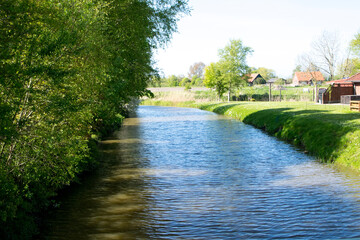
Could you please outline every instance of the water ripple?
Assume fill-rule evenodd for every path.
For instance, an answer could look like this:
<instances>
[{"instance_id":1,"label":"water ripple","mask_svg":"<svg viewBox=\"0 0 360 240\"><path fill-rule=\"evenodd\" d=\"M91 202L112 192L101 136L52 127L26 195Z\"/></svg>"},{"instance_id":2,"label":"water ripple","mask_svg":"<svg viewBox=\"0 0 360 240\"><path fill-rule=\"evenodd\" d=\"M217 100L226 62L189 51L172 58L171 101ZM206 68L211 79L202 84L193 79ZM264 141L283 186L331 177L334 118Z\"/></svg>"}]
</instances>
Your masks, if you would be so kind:
<instances>
[{"instance_id":1,"label":"water ripple","mask_svg":"<svg viewBox=\"0 0 360 240\"><path fill-rule=\"evenodd\" d=\"M64 201L62 206L49 221L51 228L43 235L53 239L291 239L339 239L360 237L360 194L359 179L347 176L326 165L321 164L289 145L271 137L258 130L236 121L198 110L180 108L140 107L137 118L128 119L122 129L114 137L103 142L103 166L92 180L88 180Z\"/></svg>"}]
</instances>

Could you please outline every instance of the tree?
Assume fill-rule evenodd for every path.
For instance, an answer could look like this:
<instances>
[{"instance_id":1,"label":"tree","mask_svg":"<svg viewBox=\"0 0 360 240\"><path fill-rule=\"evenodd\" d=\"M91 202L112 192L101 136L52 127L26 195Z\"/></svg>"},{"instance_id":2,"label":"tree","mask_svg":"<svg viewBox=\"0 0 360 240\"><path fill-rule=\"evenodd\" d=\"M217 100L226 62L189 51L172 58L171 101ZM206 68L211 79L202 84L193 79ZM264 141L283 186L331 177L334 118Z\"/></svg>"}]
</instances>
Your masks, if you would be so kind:
<instances>
[{"instance_id":1,"label":"tree","mask_svg":"<svg viewBox=\"0 0 360 240\"><path fill-rule=\"evenodd\" d=\"M223 49L219 49L219 58L220 56L219 66L221 70L222 78L227 89L228 93L228 101L230 101L231 93L234 89L238 88L240 85L245 84L248 77L246 76L250 71L250 69L246 62L246 57L254 51L250 47L244 46L241 40L231 40L229 44Z\"/></svg>"},{"instance_id":2,"label":"tree","mask_svg":"<svg viewBox=\"0 0 360 240\"><path fill-rule=\"evenodd\" d=\"M205 64L202 62L197 62L190 66L188 74L188 78L193 79L194 77L203 79L204 74Z\"/></svg>"},{"instance_id":3,"label":"tree","mask_svg":"<svg viewBox=\"0 0 360 240\"><path fill-rule=\"evenodd\" d=\"M204 82L204 83L206 87L215 89L216 93L220 102L222 96L227 90L226 84L223 80L223 76L221 72L219 63L211 63L210 65L205 67Z\"/></svg>"},{"instance_id":4,"label":"tree","mask_svg":"<svg viewBox=\"0 0 360 240\"><path fill-rule=\"evenodd\" d=\"M339 56L339 49L340 43L338 38L335 33L331 33L324 31L320 37L312 43L312 47L313 63L315 65L324 72L328 75L330 80L333 80L335 75L336 66Z\"/></svg>"},{"instance_id":5,"label":"tree","mask_svg":"<svg viewBox=\"0 0 360 240\"><path fill-rule=\"evenodd\" d=\"M294 76L296 72L302 72L302 65L300 64L298 64L293 71L292 76Z\"/></svg>"},{"instance_id":6,"label":"tree","mask_svg":"<svg viewBox=\"0 0 360 240\"><path fill-rule=\"evenodd\" d=\"M180 86L184 86L183 87L187 85L191 84L191 80L189 78L185 77L181 80L180 85Z\"/></svg>"},{"instance_id":7,"label":"tree","mask_svg":"<svg viewBox=\"0 0 360 240\"><path fill-rule=\"evenodd\" d=\"M335 76L340 79L347 78L353 75L354 75L360 71L360 59L358 58L347 58L341 62L338 66L338 71L337 69L338 74Z\"/></svg>"},{"instance_id":8,"label":"tree","mask_svg":"<svg viewBox=\"0 0 360 240\"><path fill-rule=\"evenodd\" d=\"M172 75L170 76L169 77L165 79L165 85L171 87L175 87L180 86L181 80L184 78L181 76Z\"/></svg>"},{"instance_id":9,"label":"tree","mask_svg":"<svg viewBox=\"0 0 360 240\"><path fill-rule=\"evenodd\" d=\"M348 54L348 57L343 61L342 66L343 72L346 72L342 75L348 76L347 77L355 74L359 72L360 72L360 33L358 33L354 36L356 37L350 42L350 50ZM353 56L351 59L350 55L354 55Z\"/></svg>"},{"instance_id":10,"label":"tree","mask_svg":"<svg viewBox=\"0 0 360 240\"><path fill-rule=\"evenodd\" d=\"M316 64L313 57L311 55L307 54L302 54L298 59L302 69L306 72L307 72L311 75L312 79L315 79L313 82L315 90L314 89L314 94L315 96L313 100L316 102L318 102L318 85L316 80L316 72L320 71L320 69Z\"/></svg>"},{"instance_id":11,"label":"tree","mask_svg":"<svg viewBox=\"0 0 360 240\"><path fill-rule=\"evenodd\" d=\"M19 234L10 226L18 226L20 231L31 231L23 223L11 224L28 218L50 204L49 200L58 190L76 179L77 175L95 164L91 149L95 144L93 139L119 127L133 99L149 94L147 87L157 74L152 58L154 49L166 45L175 29L180 13L187 13L187 0L164 0L160 1L124 0L111 1L107 0L0 0L0 170L0 239L11 238L13 233ZM13 239L23 239L21 236Z\"/></svg>"},{"instance_id":12,"label":"tree","mask_svg":"<svg viewBox=\"0 0 360 240\"><path fill-rule=\"evenodd\" d=\"M356 34L354 39L350 42L350 47L353 53L358 57L360 57L360 32Z\"/></svg>"},{"instance_id":13,"label":"tree","mask_svg":"<svg viewBox=\"0 0 360 240\"><path fill-rule=\"evenodd\" d=\"M259 68L254 68L250 71L253 73L257 73L261 75L264 79L265 80L267 81L273 78L276 78L276 75L274 70L265 68L266 67L261 67Z\"/></svg>"}]
</instances>

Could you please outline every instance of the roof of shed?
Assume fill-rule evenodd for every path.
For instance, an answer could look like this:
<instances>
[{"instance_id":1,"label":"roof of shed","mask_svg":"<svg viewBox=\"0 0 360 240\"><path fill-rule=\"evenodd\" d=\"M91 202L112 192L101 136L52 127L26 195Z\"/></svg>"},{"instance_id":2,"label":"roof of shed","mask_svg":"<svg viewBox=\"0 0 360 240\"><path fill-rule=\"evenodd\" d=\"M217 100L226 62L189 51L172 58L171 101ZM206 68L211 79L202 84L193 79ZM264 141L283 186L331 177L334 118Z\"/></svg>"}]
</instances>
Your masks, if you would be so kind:
<instances>
[{"instance_id":1,"label":"roof of shed","mask_svg":"<svg viewBox=\"0 0 360 240\"><path fill-rule=\"evenodd\" d=\"M345 83L349 83L348 78L344 78L346 79L335 80L326 82L326 84L338 84Z\"/></svg>"},{"instance_id":2,"label":"roof of shed","mask_svg":"<svg viewBox=\"0 0 360 240\"><path fill-rule=\"evenodd\" d=\"M347 81L360 81L360 73L358 73L354 75L347 79Z\"/></svg>"},{"instance_id":3,"label":"roof of shed","mask_svg":"<svg viewBox=\"0 0 360 240\"><path fill-rule=\"evenodd\" d=\"M348 78L341 79L339 80L335 80L327 82L329 84L347 84L345 83L349 84L355 82L360 82L360 73L358 73Z\"/></svg>"}]
</instances>

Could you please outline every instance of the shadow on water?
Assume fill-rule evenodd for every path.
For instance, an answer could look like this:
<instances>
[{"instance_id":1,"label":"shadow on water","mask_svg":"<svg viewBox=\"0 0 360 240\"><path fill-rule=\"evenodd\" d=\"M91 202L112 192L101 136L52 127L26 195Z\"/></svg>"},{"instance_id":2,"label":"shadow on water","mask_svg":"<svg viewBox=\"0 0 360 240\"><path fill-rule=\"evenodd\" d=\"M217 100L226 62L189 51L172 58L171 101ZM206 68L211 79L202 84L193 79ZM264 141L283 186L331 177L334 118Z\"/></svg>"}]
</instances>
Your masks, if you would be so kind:
<instances>
[{"instance_id":1,"label":"shadow on water","mask_svg":"<svg viewBox=\"0 0 360 240\"><path fill-rule=\"evenodd\" d=\"M127 120L121 130L101 143L102 156L100 168L62 201L62 205L49 218L49 227L41 239L182 239L237 239L304 238L323 239L360 236L360 209L356 202L350 195L359 192L359 186L352 187L350 191L345 187L342 177L286 144L264 134L260 131L237 121L220 117L215 121L216 114L197 110L151 107L141 107L140 114L141 121L135 118Z\"/></svg>"},{"instance_id":2,"label":"shadow on water","mask_svg":"<svg viewBox=\"0 0 360 240\"><path fill-rule=\"evenodd\" d=\"M47 224L44 226L43 233L40 239L109 239L149 239L148 232L144 221L150 223L152 220L145 220L143 216L152 200L147 191L146 172L147 160L140 156L141 144L139 129L136 123L126 124L121 128L121 133L117 132L100 143L101 159L100 167L91 174L82 179L81 183L73 185L59 200L60 204L59 208L54 210L47 218ZM54 231L58 234L53 235Z\"/></svg>"}]
</instances>

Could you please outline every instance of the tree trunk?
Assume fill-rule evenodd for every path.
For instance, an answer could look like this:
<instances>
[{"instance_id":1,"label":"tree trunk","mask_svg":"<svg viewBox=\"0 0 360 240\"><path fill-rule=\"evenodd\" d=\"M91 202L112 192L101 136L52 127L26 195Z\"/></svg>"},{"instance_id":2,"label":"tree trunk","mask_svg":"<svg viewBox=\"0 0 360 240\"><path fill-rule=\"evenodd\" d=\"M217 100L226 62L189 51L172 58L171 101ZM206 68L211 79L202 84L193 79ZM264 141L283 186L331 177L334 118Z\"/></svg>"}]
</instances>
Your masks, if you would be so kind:
<instances>
[{"instance_id":1,"label":"tree trunk","mask_svg":"<svg viewBox=\"0 0 360 240\"><path fill-rule=\"evenodd\" d=\"M231 83L229 84L228 95L228 102L230 102L231 92Z\"/></svg>"},{"instance_id":2,"label":"tree trunk","mask_svg":"<svg viewBox=\"0 0 360 240\"><path fill-rule=\"evenodd\" d=\"M269 83L269 103L271 101L271 97L272 93L271 92L271 83Z\"/></svg>"}]
</instances>

